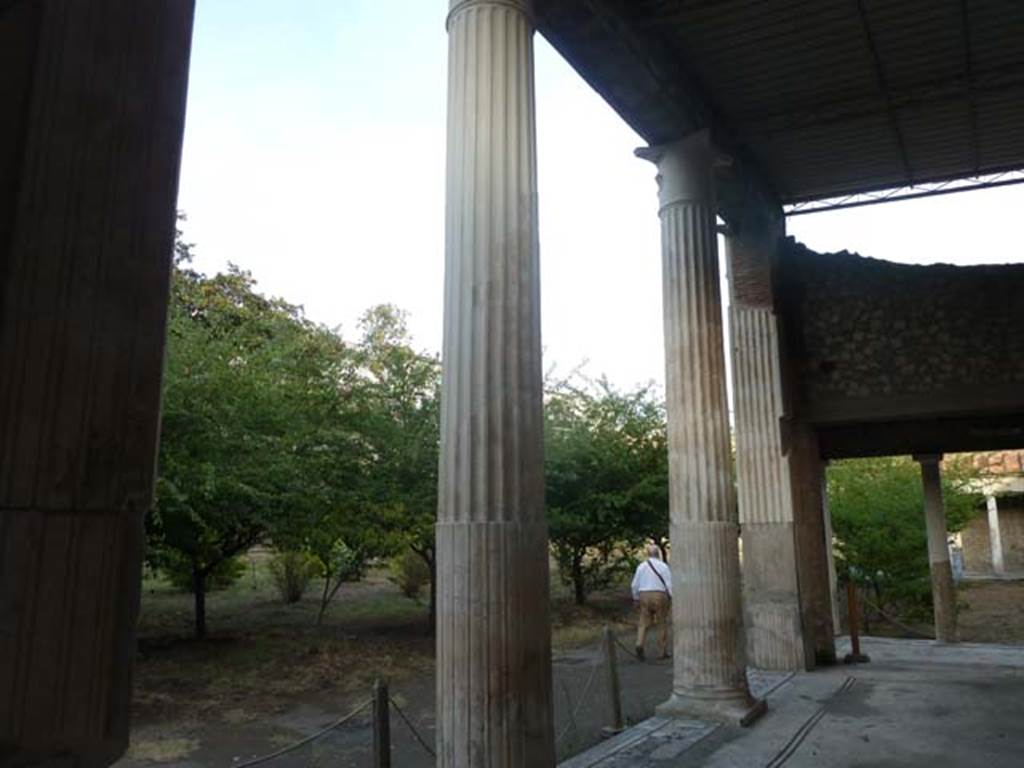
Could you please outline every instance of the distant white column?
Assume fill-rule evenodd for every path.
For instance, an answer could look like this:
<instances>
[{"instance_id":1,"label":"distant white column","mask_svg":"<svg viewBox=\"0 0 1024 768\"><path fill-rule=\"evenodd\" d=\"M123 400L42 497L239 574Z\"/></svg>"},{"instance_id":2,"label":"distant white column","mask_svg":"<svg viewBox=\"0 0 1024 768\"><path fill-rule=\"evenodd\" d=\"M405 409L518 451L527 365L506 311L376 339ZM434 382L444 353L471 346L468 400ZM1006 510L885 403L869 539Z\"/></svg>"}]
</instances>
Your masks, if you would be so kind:
<instances>
[{"instance_id":1,"label":"distant white column","mask_svg":"<svg viewBox=\"0 0 1024 768\"><path fill-rule=\"evenodd\" d=\"M663 296L669 448L670 534L672 544L674 671L672 698L657 710L662 714L748 722L763 710L763 702L754 702L747 686L738 551L738 524L731 458L716 231L716 207L712 174L714 156L709 137L704 131L672 144L638 150L637 154L656 163L658 169L663 267Z\"/></svg>"},{"instance_id":2,"label":"distant white column","mask_svg":"<svg viewBox=\"0 0 1024 768\"><path fill-rule=\"evenodd\" d=\"M555 764L552 709L548 550L543 501L542 446L542 387L533 66L533 23L528 0L453 0L448 20L449 50L445 298L438 527L437 718L438 767L549 768Z\"/></svg>"},{"instance_id":3,"label":"distant white column","mask_svg":"<svg viewBox=\"0 0 1024 768\"><path fill-rule=\"evenodd\" d=\"M986 496L991 557L993 571L998 575L1005 574L1005 569L997 500L994 496Z\"/></svg>"},{"instance_id":4,"label":"distant white column","mask_svg":"<svg viewBox=\"0 0 1024 768\"><path fill-rule=\"evenodd\" d=\"M834 634L838 636L841 632L839 611L837 577L833 548L833 533L830 508L828 502L827 479L827 462L823 462L821 473L821 493L825 535L825 550L828 573L831 605L831 614Z\"/></svg>"},{"instance_id":5,"label":"distant white column","mask_svg":"<svg viewBox=\"0 0 1024 768\"><path fill-rule=\"evenodd\" d=\"M919 455L914 457L921 467L924 496L924 507L931 577L936 640L940 642L956 642L956 619L955 592L947 542L947 526L942 494L940 468L941 455Z\"/></svg>"}]
</instances>

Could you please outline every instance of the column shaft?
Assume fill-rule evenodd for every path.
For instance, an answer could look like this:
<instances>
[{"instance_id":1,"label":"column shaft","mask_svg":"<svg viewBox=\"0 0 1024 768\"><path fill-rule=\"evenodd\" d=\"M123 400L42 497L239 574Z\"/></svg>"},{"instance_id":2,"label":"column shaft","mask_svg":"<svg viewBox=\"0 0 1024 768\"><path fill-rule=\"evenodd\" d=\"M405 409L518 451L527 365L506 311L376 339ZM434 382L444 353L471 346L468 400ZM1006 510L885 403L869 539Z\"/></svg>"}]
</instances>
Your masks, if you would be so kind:
<instances>
[{"instance_id":1,"label":"column shaft","mask_svg":"<svg viewBox=\"0 0 1024 768\"><path fill-rule=\"evenodd\" d=\"M773 275L778 243L783 231L781 213L763 209L744 222L744 229L727 234L726 242L731 294L731 320L739 514L743 535L743 590L748 656L752 666L771 669L803 669L835 659L832 626L822 627L822 615L831 623L825 510L820 462L812 429L794 419L788 405L786 367Z\"/></svg>"},{"instance_id":2,"label":"column shaft","mask_svg":"<svg viewBox=\"0 0 1024 768\"><path fill-rule=\"evenodd\" d=\"M547 535L543 507L542 442L542 389L533 72L532 21L527 0L456 0L448 17L449 55L445 302L438 551L438 766L551 766L555 762L552 721Z\"/></svg>"},{"instance_id":3,"label":"column shaft","mask_svg":"<svg viewBox=\"0 0 1024 768\"><path fill-rule=\"evenodd\" d=\"M669 449L670 532L672 547L674 650L673 697L658 709L660 713L748 721L758 711L747 687L738 554L738 529L731 460L712 172L713 153L707 134L701 133L671 145L639 152L658 164L663 266L663 293Z\"/></svg>"},{"instance_id":4,"label":"column shaft","mask_svg":"<svg viewBox=\"0 0 1024 768\"><path fill-rule=\"evenodd\" d=\"M29 765L106 765L116 760L128 744L131 669L143 553L143 515L152 502L167 305L193 9L189 0L153 0L142 9L132 0L43 0L8 4L0 12L0 45L5 61L4 142L0 149L0 691L0 762Z\"/></svg>"},{"instance_id":5,"label":"column shaft","mask_svg":"<svg viewBox=\"0 0 1024 768\"><path fill-rule=\"evenodd\" d=\"M946 518L942 496L939 456L917 456L921 467L924 495L924 507L931 578L936 641L945 642L956 642L956 619L955 592L948 549Z\"/></svg>"},{"instance_id":6,"label":"column shaft","mask_svg":"<svg viewBox=\"0 0 1024 768\"><path fill-rule=\"evenodd\" d=\"M991 559L993 571L997 576L1005 573L1005 567L1000 526L997 497L987 495L986 500Z\"/></svg>"},{"instance_id":7,"label":"column shaft","mask_svg":"<svg viewBox=\"0 0 1024 768\"><path fill-rule=\"evenodd\" d=\"M743 581L748 654L752 665L768 669L802 669L808 665L804 646L797 572L790 460L783 452L780 421L782 416L781 385L777 354L778 343L776 318L769 308L743 306L734 298L731 312L736 436L737 484L744 545ZM731 258L736 253L731 237L728 242Z\"/></svg>"}]
</instances>

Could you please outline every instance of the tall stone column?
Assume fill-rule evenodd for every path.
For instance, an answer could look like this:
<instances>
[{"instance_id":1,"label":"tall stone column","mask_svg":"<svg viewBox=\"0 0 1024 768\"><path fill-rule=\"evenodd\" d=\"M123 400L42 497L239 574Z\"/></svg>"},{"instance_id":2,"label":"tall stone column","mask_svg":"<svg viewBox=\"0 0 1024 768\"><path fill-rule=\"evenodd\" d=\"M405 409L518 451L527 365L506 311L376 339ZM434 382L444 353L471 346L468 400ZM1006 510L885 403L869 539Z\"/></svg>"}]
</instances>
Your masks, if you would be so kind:
<instances>
[{"instance_id":1,"label":"tall stone column","mask_svg":"<svg viewBox=\"0 0 1024 768\"><path fill-rule=\"evenodd\" d=\"M995 496L987 496L986 501L991 559L993 571L997 576L1005 574L1005 568L997 500Z\"/></svg>"},{"instance_id":2,"label":"tall stone column","mask_svg":"<svg viewBox=\"0 0 1024 768\"><path fill-rule=\"evenodd\" d=\"M159 399L193 8L191 0L152 0L142 9L136 0L42 0L0 4L0 45L4 66L0 81L0 407L0 764L100 766L114 762L128 745L130 684L143 552L143 516L152 499L159 418Z\"/></svg>"},{"instance_id":3,"label":"tall stone column","mask_svg":"<svg viewBox=\"0 0 1024 768\"><path fill-rule=\"evenodd\" d=\"M941 455L918 455L913 458L920 463L924 493L924 507L931 578L936 641L942 642L957 642L955 592L948 550L946 518L942 495L940 469Z\"/></svg>"},{"instance_id":4,"label":"tall stone column","mask_svg":"<svg viewBox=\"0 0 1024 768\"><path fill-rule=\"evenodd\" d=\"M448 17L449 51L445 301L439 514L437 528L439 594L437 652L438 766L554 766L555 759L552 719L548 553L543 501L542 450L542 388L533 69L533 24L528 0L454 0Z\"/></svg>"},{"instance_id":5,"label":"tall stone column","mask_svg":"<svg viewBox=\"0 0 1024 768\"><path fill-rule=\"evenodd\" d=\"M671 144L638 150L638 155L656 163L658 170L663 268L663 297L669 449L670 534L672 550L674 653L673 695L657 710L662 714L711 718L747 723L763 710L763 702L754 702L747 686L738 553L738 526L731 459L716 231L716 208L713 179L713 148L705 131Z\"/></svg>"},{"instance_id":6,"label":"tall stone column","mask_svg":"<svg viewBox=\"0 0 1024 768\"><path fill-rule=\"evenodd\" d=\"M834 641L829 583L829 547L822 467L813 430L793 417L792 375L786 360L774 275L784 228L781 210L750 206L741 229L732 229L725 237L731 299L731 338L735 411L737 482L743 545L743 589L748 658L753 666L768 669L799 670L834 661Z\"/></svg>"}]
</instances>

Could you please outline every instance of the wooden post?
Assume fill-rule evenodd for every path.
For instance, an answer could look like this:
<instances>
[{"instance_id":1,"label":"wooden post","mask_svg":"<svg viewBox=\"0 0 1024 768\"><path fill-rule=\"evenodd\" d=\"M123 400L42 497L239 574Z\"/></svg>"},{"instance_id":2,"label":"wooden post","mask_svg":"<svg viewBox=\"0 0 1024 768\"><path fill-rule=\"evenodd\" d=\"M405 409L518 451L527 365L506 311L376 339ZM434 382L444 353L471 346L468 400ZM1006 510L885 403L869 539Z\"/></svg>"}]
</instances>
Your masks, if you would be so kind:
<instances>
[{"instance_id":1,"label":"wooden post","mask_svg":"<svg viewBox=\"0 0 1024 768\"><path fill-rule=\"evenodd\" d=\"M608 687L611 710L612 725L601 730L607 735L615 734L622 731L624 727L621 702L620 684L617 665L617 659L614 634L610 626L604 625L603 632L605 663L608 679Z\"/></svg>"},{"instance_id":2,"label":"wooden post","mask_svg":"<svg viewBox=\"0 0 1024 768\"><path fill-rule=\"evenodd\" d=\"M373 744L374 768L390 768L391 762L388 685L385 679L378 678L375 682L374 688L373 721L374 726L373 735Z\"/></svg>"},{"instance_id":3,"label":"wooden post","mask_svg":"<svg viewBox=\"0 0 1024 768\"><path fill-rule=\"evenodd\" d=\"M856 586L852 578L848 578L847 585L848 612L851 641L851 652L845 656L844 662L848 664L855 663L865 663L870 661L868 656L860 652L859 633L859 612Z\"/></svg>"}]
</instances>

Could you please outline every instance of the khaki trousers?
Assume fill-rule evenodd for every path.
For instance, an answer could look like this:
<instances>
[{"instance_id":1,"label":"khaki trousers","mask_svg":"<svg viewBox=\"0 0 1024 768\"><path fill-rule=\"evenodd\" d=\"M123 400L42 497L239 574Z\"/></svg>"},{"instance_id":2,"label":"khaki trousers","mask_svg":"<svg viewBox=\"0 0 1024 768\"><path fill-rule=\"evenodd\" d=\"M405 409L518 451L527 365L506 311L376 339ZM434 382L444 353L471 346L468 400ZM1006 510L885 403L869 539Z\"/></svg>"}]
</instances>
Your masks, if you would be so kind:
<instances>
[{"instance_id":1,"label":"khaki trousers","mask_svg":"<svg viewBox=\"0 0 1024 768\"><path fill-rule=\"evenodd\" d=\"M640 591L639 596L639 608L640 612L636 643L637 647L644 648L646 636L648 628L654 625L660 625L660 654L663 658L668 654L668 620L670 601L667 592L659 591Z\"/></svg>"}]
</instances>

